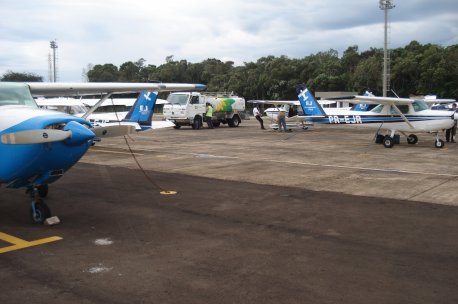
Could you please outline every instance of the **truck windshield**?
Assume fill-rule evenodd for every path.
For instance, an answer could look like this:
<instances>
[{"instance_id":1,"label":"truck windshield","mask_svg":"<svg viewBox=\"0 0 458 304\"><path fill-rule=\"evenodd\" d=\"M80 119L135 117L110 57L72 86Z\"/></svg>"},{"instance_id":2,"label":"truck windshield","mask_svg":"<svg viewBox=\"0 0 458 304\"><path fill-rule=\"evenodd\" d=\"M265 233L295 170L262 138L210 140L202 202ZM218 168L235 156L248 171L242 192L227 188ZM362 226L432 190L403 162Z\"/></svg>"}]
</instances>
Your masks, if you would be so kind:
<instances>
[{"instance_id":1,"label":"truck windshield","mask_svg":"<svg viewBox=\"0 0 458 304\"><path fill-rule=\"evenodd\" d=\"M167 98L168 103L172 104L186 105L188 101L189 95L187 94L170 94Z\"/></svg>"}]
</instances>

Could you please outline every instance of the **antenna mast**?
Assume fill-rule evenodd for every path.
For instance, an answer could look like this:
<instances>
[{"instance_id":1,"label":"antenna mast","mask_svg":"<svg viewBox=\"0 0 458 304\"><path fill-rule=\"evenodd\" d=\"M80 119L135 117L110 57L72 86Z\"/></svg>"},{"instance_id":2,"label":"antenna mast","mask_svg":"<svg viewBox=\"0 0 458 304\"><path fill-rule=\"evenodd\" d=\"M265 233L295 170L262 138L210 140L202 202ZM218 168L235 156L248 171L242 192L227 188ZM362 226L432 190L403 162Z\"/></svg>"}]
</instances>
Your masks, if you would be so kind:
<instances>
[{"instance_id":1,"label":"antenna mast","mask_svg":"<svg viewBox=\"0 0 458 304\"><path fill-rule=\"evenodd\" d=\"M394 0L379 0L379 6L381 10L384 10L385 21L384 26L384 53L383 76L383 97L386 97L388 90L389 92L390 78L390 58L388 48L388 33L389 29L388 10L395 7Z\"/></svg>"}]
</instances>

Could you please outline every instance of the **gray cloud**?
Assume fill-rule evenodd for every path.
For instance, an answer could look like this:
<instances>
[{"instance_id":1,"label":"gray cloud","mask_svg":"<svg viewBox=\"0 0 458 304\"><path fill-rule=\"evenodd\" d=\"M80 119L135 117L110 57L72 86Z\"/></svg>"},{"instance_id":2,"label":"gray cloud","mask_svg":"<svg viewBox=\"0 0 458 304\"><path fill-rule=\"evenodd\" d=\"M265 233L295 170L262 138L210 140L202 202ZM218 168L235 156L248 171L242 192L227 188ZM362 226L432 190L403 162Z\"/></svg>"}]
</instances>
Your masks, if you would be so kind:
<instances>
[{"instance_id":1,"label":"gray cloud","mask_svg":"<svg viewBox=\"0 0 458 304\"><path fill-rule=\"evenodd\" d=\"M145 0L83 0L72 2L53 0L33 1L29 0L13 1L0 0L2 4L2 18L0 22L0 75L9 70L21 72L33 72L47 77L49 46L49 41L57 38L58 46L60 81L80 81L82 71L89 63L96 64L112 63L116 65L143 58L150 64L161 65L167 55L174 55L176 60L185 59L191 62L198 62L210 58L233 61L237 64L256 60L261 57L271 55L286 55L292 58L303 57L319 51L335 49L341 53L349 46L358 45L360 50L383 46L383 13L378 6L378 1L356 0L340 1L336 0L232 1L197 0L190 2L171 0L159 3ZM401 47L413 40L423 43L435 43L445 46L458 43L458 3L454 0L407 0L395 1L396 6L391 12L391 47Z\"/></svg>"}]
</instances>

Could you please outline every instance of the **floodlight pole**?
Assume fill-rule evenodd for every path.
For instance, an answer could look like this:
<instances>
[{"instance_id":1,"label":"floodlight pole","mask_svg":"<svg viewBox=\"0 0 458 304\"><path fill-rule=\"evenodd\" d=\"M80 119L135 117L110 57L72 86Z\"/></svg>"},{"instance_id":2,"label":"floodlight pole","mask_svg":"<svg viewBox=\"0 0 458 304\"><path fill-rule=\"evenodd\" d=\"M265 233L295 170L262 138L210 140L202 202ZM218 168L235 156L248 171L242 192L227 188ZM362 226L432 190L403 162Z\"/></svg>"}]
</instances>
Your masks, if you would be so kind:
<instances>
[{"instance_id":1,"label":"floodlight pole","mask_svg":"<svg viewBox=\"0 0 458 304\"><path fill-rule=\"evenodd\" d=\"M394 8L395 6L393 2L395 1L393 0L379 0L379 5L380 9L384 10L385 23L384 24L384 53L383 76L383 97L386 97L387 93L389 89L390 76L389 69L389 64L388 39L388 10Z\"/></svg>"},{"instance_id":2,"label":"floodlight pole","mask_svg":"<svg viewBox=\"0 0 458 304\"><path fill-rule=\"evenodd\" d=\"M53 70L52 77L51 81L54 82L58 81L57 80L56 73L56 49L58 48L57 43L55 40L50 42L50 46L53 51Z\"/></svg>"}]
</instances>

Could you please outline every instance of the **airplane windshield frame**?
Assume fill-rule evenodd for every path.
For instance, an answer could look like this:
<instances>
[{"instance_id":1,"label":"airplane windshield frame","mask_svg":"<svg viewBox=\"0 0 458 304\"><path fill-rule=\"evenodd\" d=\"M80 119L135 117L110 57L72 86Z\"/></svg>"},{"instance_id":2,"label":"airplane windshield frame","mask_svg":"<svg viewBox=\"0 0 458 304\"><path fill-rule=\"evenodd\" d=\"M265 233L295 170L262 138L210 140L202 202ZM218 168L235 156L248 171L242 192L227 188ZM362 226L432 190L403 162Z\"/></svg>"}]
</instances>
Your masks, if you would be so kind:
<instances>
[{"instance_id":1,"label":"airplane windshield frame","mask_svg":"<svg viewBox=\"0 0 458 304\"><path fill-rule=\"evenodd\" d=\"M1 86L0 95L0 106L11 105L23 105L38 108L37 104L31 95L30 90L27 84L23 83L8 83L4 82L4 83L0 82L0 88Z\"/></svg>"}]
</instances>

